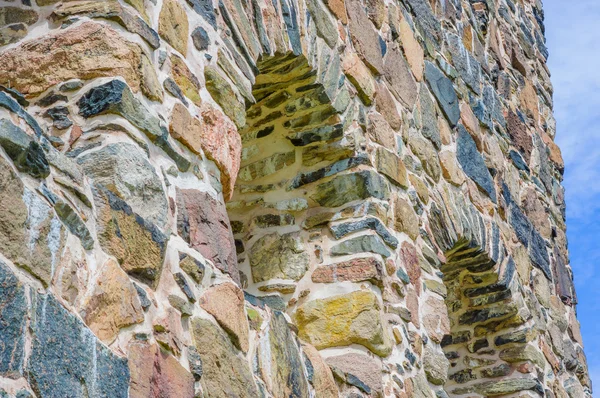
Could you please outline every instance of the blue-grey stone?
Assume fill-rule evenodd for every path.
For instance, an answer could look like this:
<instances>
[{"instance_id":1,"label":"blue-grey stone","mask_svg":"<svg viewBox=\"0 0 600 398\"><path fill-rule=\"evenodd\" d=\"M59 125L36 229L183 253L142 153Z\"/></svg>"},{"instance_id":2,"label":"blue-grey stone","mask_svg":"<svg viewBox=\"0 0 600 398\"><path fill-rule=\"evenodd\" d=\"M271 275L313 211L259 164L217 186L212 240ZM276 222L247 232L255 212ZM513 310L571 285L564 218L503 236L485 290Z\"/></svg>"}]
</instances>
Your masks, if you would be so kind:
<instances>
[{"instance_id":1,"label":"blue-grey stone","mask_svg":"<svg viewBox=\"0 0 600 398\"><path fill-rule=\"evenodd\" d=\"M532 225L530 221L523 213L519 207L513 202L510 206L510 215L509 219L510 223L514 230L520 242L526 247L529 245L530 236L531 236Z\"/></svg>"},{"instance_id":2,"label":"blue-grey stone","mask_svg":"<svg viewBox=\"0 0 600 398\"><path fill-rule=\"evenodd\" d=\"M397 272L396 270L396 275L404 284L408 284L410 283L410 279L406 272L401 268L398 268Z\"/></svg>"},{"instance_id":3,"label":"blue-grey stone","mask_svg":"<svg viewBox=\"0 0 600 398\"><path fill-rule=\"evenodd\" d=\"M452 81L445 76L433 63L426 61L425 70L425 77L444 114L453 128L457 123L460 117L460 112L458 100Z\"/></svg>"},{"instance_id":4,"label":"blue-grey stone","mask_svg":"<svg viewBox=\"0 0 600 398\"><path fill-rule=\"evenodd\" d=\"M439 43L441 39L442 31L440 20L434 14L428 1L420 0L405 0L404 2L408 3L416 17L415 22L421 29L436 48L439 48Z\"/></svg>"},{"instance_id":5,"label":"blue-grey stone","mask_svg":"<svg viewBox=\"0 0 600 398\"><path fill-rule=\"evenodd\" d=\"M186 107L189 105L181 89L177 84L172 78L168 77L168 78L164 80L163 85L166 91L182 102Z\"/></svg>"},{"instance_id":6,"label":"blue-grey stone","mask_svg":"<svg viewBox=\"0 0 600 398\"><path fill-rule=\"evenodd\" d=\"M370 164L370 159L366 156L359 156L350 158L343 159L323 168L310 172L298 174L291 182L287 190L291 190L313 182L323 178L325 178L357 166L363 164Z\"/></svg>"},{"instance_id":7,"label":"blue-grey stone","mask_svg":"<svg viewBox=\"0 0 600 398\"><path fill-rule=\"evenodd\" d=\"M330 229L335 238L339 239L351 233L368 229L375 231L384 241L389 246L394 249L398 247L398 241L387 229L379 219L373 218L368 218L354 222L349 222L330 226Z\"/></svg>"},{"instance_id":8,"label":"blue-grey stone","mask_svg":"<svg viewBox=\"0 0 600 398\"><path fill-rule=\"evenodd\" d=\"M19 171L25 172L36 178L46 178L50 173L49 164L43 149L38 142L34 141L27 133L15 125L7 119L0 119L0 145L11 159Z\"/></svg>"},{"instance_id":9,"label":"blue-grey stone","mask_svg":"<svg viewBox=\"0 0 600 398\"><path fill-rule=\"evenodd\" d=\"M337 207L356 200L366 199L372 197L379 199L387 199L389 196L390 189L388 184L382 176L372 171L364 170L355 173L338 175L331 180L319 185L311 198L324 207Z\"/></svg>"},{"instance_id":10,"label":"blue-grey stone","mask_svg":"<svg viewBox=\"0 0 600 398\"><path fill-rule=\"evenodd\" d=\"M151 305L151 301L150 301L146 292L143 288L136 283L134 283L134 286L137 292L141 305L145 312Z\"/></svg>"},{"instance_id":11,"label":"blue-grey stone","mask_svg":"<svg viewBox=\"0 0 600 398\"><path fill-rule=\"evenodd\" d=\"M335 256L370 252L378 254L388 258L391 254L379 236L375 235L364 235L358 237L352 238L337 244L331 248L331 254Z\"/></svg>"},{"instance_id":12,"label":"blue-grey stone","mask_svg":"<svg viewBox=\"0 0 600 398\"><path fill-rule=\"evenodd\" d=\"M14 113L21 118L31 127L38 137L42 135L43 131L35 119L28 113L12 98L4 92L0 92L0 106Z\"/></svg>"},{"instance_id":13,"label":"blue-grey stone","mask_svg":"<svg viewBox=\"0 0 600 398\"><path fill-rule=\"evenodd\" d=\"M0 376L15 378L21 377L23 371L23 367L27 314L28 310L25 289L10 268L2 262L0 262Z\"/></svg>"},{"instance_id":14,"label":"blue-grey stone","mask_svg":"<svg viewBox=\"0 0 600 398\"><path fill-rule=\"evenodd\" d=\"M510 158L513 162L516 167L520 170L526 171L527 173L531 172L527 164L521 155L521 154L514 150L510 150L509 152L509 156Z\"/></svg>"},{"instance_id":15,"label":"blue-grey stone","mask_svg":"<svg viewBox=\"0 0 600 398\"><path fill-rule=\"evenodd\" d=\"M216 30L217 26L216 14L213 6L213 2L210 0L186 0L188 4L192 7L193 10L201 16Z\"/></svg>"},{"instance_id":16,"label":"blue-grey stone","mask_svg":"<svg viewBox=\"0 0 600 398\"><path fill-rule=\"evenodd\" d=\"M456 69L465 83L478 95L481 93L481 67L479 63L475 58L464 46L462 40L457 34L449 33L446 37L446 41L448 45L448 50L451 55L453 65Z\"/></svg>"},{"instance_id":17,"label":"blue-grey stone","mask_svg":"<svg viewBox=\"0 0 600 398\"><path fill-rule=\"evenodd\" d=\"M185 277L182 272L178 272L173 275L176 282L188 299L192 303L196 301L196 298L192 290Z\"/></svg>"},{"instance_id":18,"label":"blue-grey stone","mask_svg":"<svg viewBox=\"0 0 600 398\"><path fill-rule=\"evenodd\" d=\"M130 375L126 359L118 357L98 340L94 335L77 317L70 313L51 295L38 294L34 298L34 312L30 327L32 332L32 345L27 371L30 384L39 398L67 397L72 398L127 398Z\"/></svg>"},{"instance_id":19,"label":"blue-grey stone","mask_svg":"<svg viewBox=\"0 0 600 398\"><path fill-rule=\"evenodd\" d=\"M533 265L541 269L548 280L552 281L552 276L550 268L550 262L547 249L545 240L543 238L535 228L532 228L532 230L529 248L529 255Z\"/></svg>"},{"instance_id":20,"label":"blue-grey stone","mask_svg":"<svg viewBox=\"0 0 600 398\"><path fill-rule=\"evenodd\" d=\"M494 182L481 154L479 152L473 139L463 126L459 124L458 128L457 149L457 158L465 173L469 177L477 184L477 186L487 193L494 203L496 203L496 191Z\"/></svg>"},{"instance_id":21,"label":"blue-grey stone","mask_svg":"<svg viewBox=\"0 0 600 398\"><path fill-rule=\"evenodd\" d=\"M434 103L425 84L421 84L420 93L421 123L422 127L422 135L430 140L439 151L442 145L441 138L438 127L437 114Z\"/></svg>"},{"instance_id":22,"label":"blue-grey stone","mask_svg":"<svg viewBox=\"0 0 600 398\"><path fill-rule=\"evenodd\" d=\"M206 51L210 44L210 38L208 34L205 29L200 26L193 30L191 35L193 43L195 47L198 51Z\"/></svg>"}]
</instances>

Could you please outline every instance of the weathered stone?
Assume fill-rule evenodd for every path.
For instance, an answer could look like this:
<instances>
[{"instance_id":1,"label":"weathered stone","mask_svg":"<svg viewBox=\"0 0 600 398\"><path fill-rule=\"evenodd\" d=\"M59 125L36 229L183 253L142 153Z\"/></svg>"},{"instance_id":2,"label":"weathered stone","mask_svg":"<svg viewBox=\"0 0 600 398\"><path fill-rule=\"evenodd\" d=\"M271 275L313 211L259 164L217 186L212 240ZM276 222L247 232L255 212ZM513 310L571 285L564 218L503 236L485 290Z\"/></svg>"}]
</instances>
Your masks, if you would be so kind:
<instances>
[{"instance_id":1,"label":"weathered stone","mask_svg":"<svg viewBox=\"0 0 600 398\"><path fill-rule=\"evenodd\" d=\"M423 367L428 380L435 385L444 385L448 378L448 372L450 364L444 353L435 349L431 345L427 345L423 355Z\"/></svg>"},{"instance_id":2,"label":"weathered stone","mask_svg":"<svg viewBox=\"0 0 600 398\"><path fill-rule=\"evenodd\" d=\"M246 113L244 104L238 97L235 91L231 85L220 73L216 68L207 65L204 70L204 74L206 82L206 87L215 101L219 104L223 111L235 124L239 128L244 127L246 120Z\"/></svg>"},{"instance_id":3,"label":"weathered stone","mask_svg":"<svg viewBox=\"0 0 600 398\"><path fill-rule=\"evenodd\" d=\"M113 80L109 82L93 88L84 95L80 99L77 103L79 107L79 114L86 118L106 114L115 114L123 117L136 127L143 131L150 140L167 153L175 162L180 171L187 171L190 166L190 162L178 153L167 141L168 132L165 128L161 126L159 119L155 116L137 99L133 95L127 84L119 80Z\"/></svg>"},{"instance_id":4,"label":"weathered stone","mask_svg":"<svg viewBox=\"0 0 600 398\"><path fill-rule=\"evenodd\" d=\"M309 395L308 383L303 370L303 363L300 351L295 337L288 326L285 316L280 311L275 311L271 318L267 335L260 341L258 359L260 365L262 369L262 375L274 396L301 398Z\"/></svg>"},{"instance_id":5,"label":"weathered stone","mask_svg":"<svg viewBox=\"0 0 600 398\"><path fill-rule=\"evenodd\" d=\"M444 337L450 333L450 320L448 316L448 308L443 300L430 296L425 302L423 306L423 312L425 315L423 318L423 326L431 340L438 343L442 343Z\"/></svg>"},{"instance_id":6,"label":"weathered stone","mask_svg":"<svg viewBox=\"0 0 600 398\"><path fill-rule=\"evenodd\" d=\"M455 127L460 117L460 110L457 96L452 83L433 63L426 61L425 64L425 77L444 114L452 127Z\"/></svg>"},{"instance_id":7,"label":"weathered stone","mask_svg":"<svg viewBox=\"0 0 600 398\"><path fill-rule=\"evenodd\" d=\"M212 197L209 193L191 189L177 189L177 202L178 210L177 225L178 233L193 248L198 251L206 258L214 263L217 268L231 276L233 280L239 283L239 275L234 240L226 210L223 204Z\"/></svg>"},{"instance_id":8,"label":"weathered stone","mask_svg":"<svg viewBox=\"0 0 600 398\"><path fill-rule=\"evenodd\" d=\"M370 68L377 74L383 73L383 66L381 46L379 36L368 16L362 4L359 0L346 0L346 8L348 13L349 25L349 29L353 45L360 57L365 63Z\"/></svg>"},{"instance_id":9,"label":"weathered stone","mask_svg":"<svg viewBox=\"0 0 600 398\"><path fill-rule=\"evenodd\" d=\"M210 38L208 34L204 28L198 25L191 34L192 40L195 48L199 51L204 51L208 50L210 43Z\"/></svg>"},{"instance_id":10,"label":"weathered stone","mask_svg":"<svg viewBox=\"0 0 600 398\"><path fill-rule=\"evenodd\" d=\"M330 368L315 348L309 344L303 343L302 347L305 358L306 367L308 371L308 379L315 390L316 396L326 398L338 398L338 390Z\"/></svg>"},{"instance_id":11,"label":"weathered stone","mask_svg":"<svg viewBox=\"0 0 600 398\"><path fill-rule=\"evenodd\" d=\"M276 278L298 280L303 276L308 269L309 263L309 256L302 244L298 233L288 233L282 235L276 232L262 237L254 243L250 249L249 256L253 280L255 283L265 281Z\"/></svg>"},{"instance_id":12,"label":"weathered stone","mask_svg":"<svg viewBox=\"0 0 600 398\"><path fill-rule=\"evenodd\" d=\"M521 114L518 110L515 112L509 110L507 118L507 122L508 132L514 145L524 158L526 164L529 164L533 147L533 141Z\"/></svg>"},{"instance_id":13,"label":"weathered stone","mask_svg":"<svg viewBox=\"0 0 600 398\"><path fill-rule=\"evenodd\" d=\"M408 187L408 180L405 166L401 158L392 152L382 148L378 147L376 151L376 166L377 170L386 176L394 183L404 188Z\"/></svg>"},{"instance_id":14,"label":"weathered stone","mask_svg":"<svg viewBox=\"0 0 600 398\"><path fill-rule=\"evenodd\" d=\"M186 254L180 253L180 260L179 264L180 268L190 276L196 283L200 284L204 278L205 268L204 264L190 256Z\"/></svg>"},{"instance_id":15,"label":"weathered stone","mask_svg":"<svg viewBox=\"0 0 600 398\"><path fill-rule=\"evenodd\" d=\"M334 15L344 24L348 24L348 16L345 4L345 0L324 0L325 3L329 8Z\"/></svg>"},{"instance_id":16,"label":"weathered stone","mask_svg":"<svg viewBox=\"0 0 600 398\"><path fill-rule=\"evenodd\" d=\"M388 52L385 59L383 73L386 80L389 84L389 89L397 99L410 109L415 105L417 98L417 85L413 77L408 64L402 54L398 45L394 44L389 47Z\"/></svg>"},{"instance_id":17,"label":"weathered stone","mask_svg":"<svg viewBox=\"0 0 600 398\"><path fill-rule=\"evenodd\" d=\"M25 288L10 268L2 262L0 262L0 375L14 379L21 377L23 370L25 351L26 325L28 313L28 307Z\"/></svg>"},{"instance_id":18,"label":"weathered stone","mask_svg":"<svg viewBox=\"0 0 600 398\"><path fill-rule=\"evenodd\" d=\"M402 18L399 25L399 34L405 56L417 81L422 81L423 77L424 63L424 51L416 39L412 30L409 24L405 18Z\"/></svg>"},{"instance_id":19,"label":"weathered stone","mask_svg":"<svg viewBox=\"0 0 600 398\"><path fill-rule=\"evenodd\" d=\"M457 157L465 174L473 180L481 190L487 193L494 203L496 201L496 191L494 182L479 151L478 151L475 143L471 136L462 125L458 125L457 152Z\"/></svg>"},{"instance_id":20,"label":"weathered stone","mask_svg":"<svg viewBox=\"0 0 600 398\"><path fill-rule=\"evenodd\" d=\"M200 382L207 397L226 397L253 398L259 396L258 391L247 361L239 355L225 332L208 320L197 318L191 320L192 335L195 347L202 361L203 374Z\"/></svg>"},{"instance_id":21,"label":"weathered stone","mask_svg":"<svg viewBox=\"0 0 600 398\"><path fill-rule=\"evenodd\" d=\"M316 0L308 0L306 4L309 12L310 12L319 34L325 41L329 47L334 48L337 42L339 37L336 23L332 20L320 1ZM351 30L352 28L352 22L351 24Z\"/></svg>"},{"instance_id":22,"label":"weathered stone","mask_svg":"<svg viewBox=\"0 0 600 398\"><path fill-rule=\"evenodd\" d=\"M240 168L239 176L239 180L247 182L274 174L280 170L295 163L295 150L285 152L279 152L255 162L251 163Z\"/></svg>"},{"instance_id":23,"label":"weathered stone","mask_svg":"<svg viewBox=\"0 0 600 398\"><path fill-rule=\"evenodd\" d=\"M193 303L196 302L196 298L194 293L183 273L179 272L177 272L173 274L173 276L175 281L181 290L185 295L189 301Z\"/></svg>"},{"instance_id":24,"label":"weathered stone","mask_svg":"<svg viewBox=\"0 0 600 398\"><path fill-rule=\"evenodd\" d=\"M295 317L299 330L299 337L320 349L331 347L355 344L363 345L378 355L387 356L391 351L391 346L383 328L379 312L378 298L371 291L354 291L356 292L311 301L300 306L296 312Z\"/></svg>"},{"instance_id":25,"label":"weathered stone","mask_svg":"<svg viewBox=\"0 0 600 398\"><path fill-rule=\"evenodd\" d=\"M429 3L418 0L407 0L407 2L410 6L416 17L415 21L421 28L427 38L435 47L439 47L439 43L441 39L442 33L441 24L433 12Z\"/></svg>"},{"instance_id":26,"label":"weathered stone","mask_svg":"<svg viewBox=\"0 0 600 398\"><path fill-rule=\"evenodd\" d=\"M343 223L330 226L330 230L335 238L339 239L351 233L367 229L375 231L384 241L387 245L395 249L398 245L398 240L390 233L379 219L370 217L359 221Z\"/></svg>"},{"instance_id":27,"label":"weathered stone","mask_svg":"<svg viewBox=\"0 0 600 398\"><path fill-rule=\"evenodd\" d=\"M101 185L97 185L93 190L94 200L97 210L97 217L98 239L103 249L108 253L116 257L122 267L126 272L153 287L157 284L162 269L168 237L163 234L156 225L144 219L134 212L128 204L120 199L110 191Z\"/></svg>"},{"instance_id":28,"label":"weathered stone","mask_svg":"<svg viewBox=\"0 0 600 398\"><path fill-rule=\"evenodd\" d=\"M158 35L144 20L120 5L117 1L112 1L77 1L63 2L54 9L50 17L54 20L63 20L75 16L88 16L91 18L104 18L116 21L131 32L139 34L152 48L157 49L160 45L160 40Z\"/></svg>"},{"instance_id":29,"label":"weathered stone","mask_svg":"<svg viewBox=\"0 0 600 398\"><path fill-rule=\"evenodd\" d=\"M170 56L171 68L171 74L174 80L184 93L192 102L198 106L200 106L202 102L200 95L201 85L198 79L190 70L182 58L174 54Z\"/></svg>"},{"instance_id":30,"label":"weathered stone","mask_svg":"<svg viewBox=\"0 0 600 398\"><path fill-rule=\"evenodd\" d=\"M441 170L437 151L431 142L415 134L410 136L409 145L412 151L422 163L426 173L437 182L440 178L441 174Z\"/></svg>"},{"instance_id":31,"label":"weathered stone","mask_svg":"<svg viewBox=\"0 0 600 398\"><path fill-rule=\"evenodd\" d=\"M108 145L98 150L82 155L77 160L82 167L86 175L92 179L96 184L101 184L107 188L130 206L133 212L162 228L166 227L168 206L166 197L159 177L145 154L138 146L127 143L117 143Z\"/></svg>"},{"instance_id":32,"label":"weathered stone","mask_svg":"<svg viewBox=\"0 0 600 398\"><path fill-rule=\"evenodd\" d=\"M365 257L317 267L313 272L311 276L312 281L316 283L334 283L348 281L354 282L371 281L375 284L380 285L381 281L383 269L383 265L381 261L375 257Z\"/></svg>"},{"instance_id":33,"label":"weathered stone","mask_svg":"<svg viewBox=\"0 0 600 398\"><path fill-rule=\"evenodd\" d=\"M346 382L357 387L370 396L374 396L378 397L383 395L383 385L381 375L383 367L380 359L363 354L352 353L328 357L326 361L328 365L344 373L346 377Z\"/></svg>"},{"instance_id":34,"label":"weathered stone","mask_svg":"<svg viewBox=\"0 0 600 398\"><path fill-rule=\"evenodd\" d=\"M165 0L163 3L158 22L158 34L176 50L186 57L187 54L187 48L189 33L189 24L186 11L185 9L178 0Z\"/></svg>"},{"instance_id":35,"label":"weathered stone","mask_svg":"<svg viewBox=\"0 0 600 398\"><path fill-rule=\"evenodd\" d=\"M248 331L249 327L247 317L244 308L244 294L238 287L231 283L223 283L207 290L199 300L199 306L215 317L220 326L228 333L236 347L243 351L244 353L248 351Z\"/></svg>"},{"instance_id":36,"label":"weathered stone","mask_svg":"<svg viewBox=\"0 0 600 398\"><path fill-rule=\"evenodd\" d=\"M402 125L402 119L398 111L396 103L392 95L387 87L384 83L377 83L376 85L375 102L376 108L379 113L384 116L385 119L394 130L399 130Z\"/></svg>"},{"instance_id":37,"label":"weathered stone","mask_svg":"<svg viewBox=\"0 0 600 398\"><path fill-rule=\"evenodd\" d=\"M4 26L0 27L0 44L2 46L18 42L20 40L26 36L28 32L27 25L23 23L17 23Z\"/></svg>"},{"instance_id":38,"label":"weathered stone","mask_svg":"<svg viewBox=\"0 0 600 398\"><path fill-rule=\"evenodd\" d=\"M118 398L128 398L130 373L126 359L118 357L109 349L97 340L93 334L77 317L70 313L51 295L38 295L34 296L32 321L30 327L32 331L31 352L26 370L29 382L38 397L65 397L108 396Z\"/></svg>"},{"instance_id":39,"label":"weathered stone","mask_svg":"<svg viewBox=\"0 0 600 398\"><path fill-rule=\"evenodd\" d=\"M337 207L349 202L361 199L365 199L372 197L379 199L386 199L389 194L389 187L386 181L379 175L371 171L360 171L350 174L339 175L327 182L321 184L317 187L316 192L311 195L311 199L315 200L320 205L326 207Z\"/></svg>"},{"instance_id":40,"label":"weathered stone","mask_svg":"<svg viewBox=\"0 0 600 398\"><path fill-rule=\"evenodd\" d=\"M369 70L361 60L355 53L349 53L344 55L342 66L345 74L357 90L359 97L365 105L370 106L372 103L376 89L375 81Z\"/></svg>"},{"instance_id":41,"label":"weathered stone","mask_svg":"<svg viewBox=\"0 0 600 398\"><path fill-rule=\"evenodd\" d=\"M378 254L388 258L391 254L379 236L373 235L363 235L361 236L349 239L337 244L331 248L331 255L336 256L350 254L365 253L370 252Z\"/></svg>"},{"instance_id":42,"label":"weathered stone","mask_svg":"<svg viewBox=\"0 0 600 398\"><path fill-rule=\"evenodd\" d=\"M421 84L419 98L420 96L421 125L422 129L421 130L422 135L431 141L439 151L442 145L442 141L439 130L436 109L433 101L425 84Z\"/></svg>"},{"instance_id":43,"label":"weathered stone","mask_svg":"<svg viewBox=\"0 0 600 398\"><path fill-rule=\"evenodd\" d=\"M134 398L152 398L169 397L194 398L194 379L191 373L186 370L178 361L175 357L163 351L156 345L151 345L144 341L132 341L128 346L129 353L128 358L131 370L131 382L130 386L129 397Z\"/></svg>"},{"instance_id":44,"label":"weathered stone","mask_svg":"<svg viewBox=\"0 0 600 398\"><path fill-rule=\"evenodd\" d=\"M86 323L98 338L108 344L112 343L121 328L142 322L144 319L143 312L137 292L127 275L114 260L109 259L102 267L94 288L83 304L82 317Z\"/></svg>"},{"instance_id":45,"label":"weathered stone","mask_svg":"<svg viewBox=\"0 0 600 398\"><path fill-rule=\"evenodd\" d=\"M479 63L471 53L465 48L461 38L457 35L451 33L446 35L446 40L451 57L452 63L465 83L478 95L481 93L481 68Z\"/></svg>"},{"instance_id":46,"label":"weathered stone","mask_svg":"<svg viewBox=\"0 0 600 398\"><path fill-rule=\"evenodd\" d=\"M394 131L382 115L375 112L371 112L367 115L369 123L367 127L367 132L369 136L372 140L390 150L394 150L397 146L396 139L396 135Z\"/></svg>"},{"instance_id":47,"label":"weathered stone","mask_svg":"<svg viewBox=\"0 0 600 398\"><path fill-rule=\"evenodd\" d=\"M4 6L0 11L0 26L10 25L17 23L23 23L27 25L31 25L35 23L38 19L38 15L33 9L21 8L22 7Z\"/></svg>"},{"instance_id":48,"label":"weathered stone","mask_svg":"<svg viewBox=\"0 0 600 398\"><path fill-rule=\"evenodd\" d=\"M0 144L7 154L13 161L18 170L29 174L36 178L46 178L50 173L48 161L45 154L40 145L22 130L7 119L0 119Z\"/></svg>"},{"instance_id":49,"label":"weathered stone","mask_svg":"<svg viewBox=\"0 0 600 398\"><path fill-rule=\"evenodd\" d=\"M140 47L123 39L116 31L106 25L90 22L81 24L29 42L4 53L0 62L0 84L11 86L27 96L38 95L57 83L71 79L89 79L119 75L125 79L136 93L143 85L145 77L139 73L144 56ZM66 67L56 68L57 61ZM36 66L33 74L32 65Z\"/></svg>"},{"instance_id":50,"label":"weathered stone","mask_svg":"<svg viewBox=\"0 0 600 398\"><path fill-rule=\"evenodd\" d=\"M463 172L459 166L455 153L448 151L443 151L438 154L440 160L440 164L442 169L442 174L446 180L454 185L458 186L462 185L465 181L465 177Z\"/></svg>"}]
</instances>

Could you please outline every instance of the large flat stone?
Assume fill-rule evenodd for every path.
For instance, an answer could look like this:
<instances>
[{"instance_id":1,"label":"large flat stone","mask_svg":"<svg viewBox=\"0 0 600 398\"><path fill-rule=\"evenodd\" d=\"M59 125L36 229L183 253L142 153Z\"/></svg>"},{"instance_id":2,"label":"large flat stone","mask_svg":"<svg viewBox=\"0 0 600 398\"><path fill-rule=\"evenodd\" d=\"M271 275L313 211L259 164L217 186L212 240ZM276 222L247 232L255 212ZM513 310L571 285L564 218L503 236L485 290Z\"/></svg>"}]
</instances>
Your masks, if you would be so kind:
<instances>
[{"instance_id":1,"label":"large flat stone","mask_svg":"<svg viewBox=\"0 0 600 398\"><path fill-rule=\"evenodd\" d=\"M487 194L495 204L496 201L496 190L494 182L482 156L477 149L475 142L471 136L463 126L459 124L458 128L457 149L457 155L458 161L466 175L474 181L480 189L487 193Z\"/></svg>"},{"instance_id":2,"label":"large flat stone","mask_svg":"<svg viewBox=\"0 0 600 398\"><path fill-rule=\"evenodd\" d=\"M180 236L193 248L199 252L206 258L214 263L217 268L231 276L239 284L239 273L237 267L237 259L232 231L224 204L212 197L209 193L191 189L177 189L177 204L178 208L177 229Z\"/></svg>"},{"instance_id":3,"label":"large flat stone","mask_svg":"<svg viewBox=\"0 0 600 398\"><path fill-rule=\"evenodd\" d=\"M297 280L301 279L308 269L310 258L308 253L303 245L298 233L294 233L280 234L276 232L264 236L258 239L251 247L249 253L249 259L252 272L252 278L255 283L265 281L276 278Z\"/></svg>"},{"instance_id":4,"label":"large flat stone","mask_svg":"<svg viewBox=\"0 0 600 398\"><path fill-rule=\"evenodd\" d=\"M444 114L452 127L456 126L458 121L460 118L460 110L458 100L452 81L445 76L433 63L426 61L425 64L425 77Z\"/></svg>"},{"instance_id":5,"label":"large flat stone","mask_svg":"<svg viewBox=\"0 0 600 398\"><path fill-rule=\"evenodd\" d=\"M365 170L349 174L345 174L334 177L333 179L318 186L315 192L310 197L323 207L337 207L352 201L373 197L379 199L386 199L389 195L389 185L380 175L372 171Z\"/></svg>"},{"instance_id":6,"label":"large flat stone","mask_svg":"<svg viewBox=\"0 0 600 398\"><path fill-rule=\"evenodd\" d=\"M385 333L380 316L380 309L378 298L371 291L356 291L348 294L334 296L324 299L319 299L308 302L300 306L295 315L296 324L298 325L300 338L320 349L331 347L346 346L352 344L361 344L378 355L387 356L391 351L391 344Z\"/></svg>"},{"instance_id":7,"label":"large flat stone","mask_svg":"<svg viewBox=\"0 0 600 398\"><path fill-rule=\"evenodd\" d=\"M26 322L27 324L28 307L25 288L8 266L0 261L0 376L16 379L22 375L25 354Z\"/></svg>"}]
</instances>

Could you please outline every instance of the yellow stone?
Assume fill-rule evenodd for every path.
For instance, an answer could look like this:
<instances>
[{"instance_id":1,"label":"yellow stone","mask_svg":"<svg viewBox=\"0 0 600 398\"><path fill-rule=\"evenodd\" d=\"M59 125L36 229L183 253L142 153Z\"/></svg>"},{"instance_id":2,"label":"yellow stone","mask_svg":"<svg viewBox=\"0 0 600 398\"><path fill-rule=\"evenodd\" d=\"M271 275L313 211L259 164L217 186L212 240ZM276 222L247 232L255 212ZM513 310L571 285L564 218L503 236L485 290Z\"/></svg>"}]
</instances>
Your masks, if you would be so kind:
<instances>
[{"instance_id":1,"label":"yellow stone","mask_svg":"<svg viewBox=\"0 0 600 398\"><path fill-rule=\"evenodd\" d=\"M318 349L355 344L363 345L377 355L386 356L390 354L392 349L391 343L385 333L382 325L379 302L377 297L372 291L356 291L351 293L334 296L324 299L319 299L306 303L297 310L295 317L301 339L310 343Z\"/></svg>"}]
</instances>

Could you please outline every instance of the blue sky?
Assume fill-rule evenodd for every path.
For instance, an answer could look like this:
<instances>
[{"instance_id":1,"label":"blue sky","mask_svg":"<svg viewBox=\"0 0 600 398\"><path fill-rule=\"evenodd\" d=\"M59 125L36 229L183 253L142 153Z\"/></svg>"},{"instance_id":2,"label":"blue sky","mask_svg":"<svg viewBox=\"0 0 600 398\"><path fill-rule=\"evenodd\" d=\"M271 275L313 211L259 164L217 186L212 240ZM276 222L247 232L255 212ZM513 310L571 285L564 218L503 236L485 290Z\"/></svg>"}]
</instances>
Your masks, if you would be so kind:
<instances>
[{"instance_id":1,"label":"blue sky","mask_svg":"<svg viewBox=\"0 0 600 398\"><path fill-rule=\"evenodd\" d=\"M591 378L596 389L600 389L600 293L600 206L600 2L596 0L545 0L546 34L550 55L549 63L554 87L554 102L557 125L556 141L562 150L566 168L564 184L566 188L568 237L572 266L574 270L576 287L579 300L578 315L581 325Z\"/></svg>"}]
</instances>

